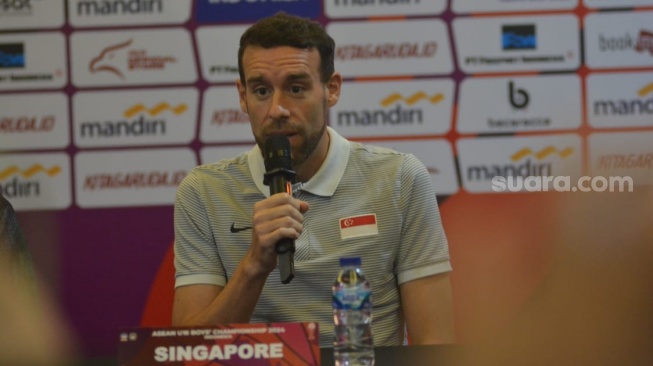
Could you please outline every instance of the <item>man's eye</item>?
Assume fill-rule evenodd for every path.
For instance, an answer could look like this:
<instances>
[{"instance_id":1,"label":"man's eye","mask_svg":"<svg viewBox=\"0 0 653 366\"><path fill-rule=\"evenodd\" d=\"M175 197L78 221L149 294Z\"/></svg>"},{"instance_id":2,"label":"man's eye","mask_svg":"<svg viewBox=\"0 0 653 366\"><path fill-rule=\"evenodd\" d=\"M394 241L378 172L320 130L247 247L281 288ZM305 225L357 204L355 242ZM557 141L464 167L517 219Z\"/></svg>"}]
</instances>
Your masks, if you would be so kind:
<instances>
[{"instance_id":1,"label":"man's eye","mask_svg":"<svg viewBox=\"0 0 653 366\"><path fill-rule=\"evenodd\" d=\"M270 93L269 92L266 88L258 88L254 89L254 94L256 94L258 96L265 96Z\"/></svg>"},{"instance_id":2,"label":"man's eye","mask_svg":"<svg viewBox=\"0 0 653 366\"><path fill-rule=\"evenodd\" d=\"M294 94L301 93L304 89L302 87L298 86L293 86L290 88L290 92Z\"/></svg>"}]
</instances>

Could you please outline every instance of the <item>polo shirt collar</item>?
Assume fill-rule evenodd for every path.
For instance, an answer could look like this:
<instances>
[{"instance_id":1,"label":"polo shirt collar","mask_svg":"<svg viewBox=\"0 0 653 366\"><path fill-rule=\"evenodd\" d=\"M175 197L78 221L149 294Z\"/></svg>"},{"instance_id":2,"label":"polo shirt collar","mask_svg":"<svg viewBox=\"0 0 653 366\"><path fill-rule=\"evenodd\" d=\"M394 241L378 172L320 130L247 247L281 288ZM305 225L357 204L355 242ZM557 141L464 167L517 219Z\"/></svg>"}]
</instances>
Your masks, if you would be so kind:
<instances>
[{"instance_id":1,"label":"polo shirt collar","mask_svg":"<svg viewBox=\"0 0 653 366\"><path fill-rule=\"evenodd\" d=\"M330 127L326 127L330 137L330 143L327 155L322 165L312 178L301 186L302 190L306 191L319 196L332 196L334 193L344 173L348 162L350 149L349 142ZM257 144L248 154L247 159L251 175L258 189L267 197L269 196L269 187L263 184L263 180L265 168L262 154Z\"/></svg>"}]
</instances>

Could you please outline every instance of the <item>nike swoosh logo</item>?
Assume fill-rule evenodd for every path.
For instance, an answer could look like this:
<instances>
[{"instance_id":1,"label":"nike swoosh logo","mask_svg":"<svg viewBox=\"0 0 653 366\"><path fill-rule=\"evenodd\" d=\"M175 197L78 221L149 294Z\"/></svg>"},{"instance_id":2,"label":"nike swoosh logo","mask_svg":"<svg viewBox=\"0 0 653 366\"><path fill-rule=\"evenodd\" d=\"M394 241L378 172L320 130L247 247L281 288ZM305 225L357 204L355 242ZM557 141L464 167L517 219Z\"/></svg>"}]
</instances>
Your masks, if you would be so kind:
<instances>
[{"instance_id":1,"label":"nike swoosh logo","mask_svg":"<svg viewBox=\"0 0 653 366\"><path fill-rule=\"evenodd\" d=\"M250 226L243 227L241 228L237 228L235 227L235 223L232 223L230 228L230 232L233 233L237 233L246 230L252 229L252 227Z\"/></svg>"}]
</instances>

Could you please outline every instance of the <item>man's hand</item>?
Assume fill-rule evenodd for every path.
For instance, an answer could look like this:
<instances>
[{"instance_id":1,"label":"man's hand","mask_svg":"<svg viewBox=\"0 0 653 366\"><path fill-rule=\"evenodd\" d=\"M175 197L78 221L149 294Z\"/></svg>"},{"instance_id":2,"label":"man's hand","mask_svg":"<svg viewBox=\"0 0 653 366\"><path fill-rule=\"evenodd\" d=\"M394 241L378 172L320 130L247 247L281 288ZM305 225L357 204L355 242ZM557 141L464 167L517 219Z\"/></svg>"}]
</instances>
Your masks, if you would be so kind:
<instances>
[{"instance_id":1,"label":"man's hand","mask_svg":"<svg viewBox=\"0 0 653 366\"><path fill-rule=\"evenodd\" d=\"M277 256L274 245L283 238L298 239L303 229L303 215L309 208L308 203L294 198L286 193L278 193L255 204L253 214L253 228L251 245L242 263L246 271L251 275L256 276L263 275L267 276L277 266Z\"/></svg>"}]
</instances>

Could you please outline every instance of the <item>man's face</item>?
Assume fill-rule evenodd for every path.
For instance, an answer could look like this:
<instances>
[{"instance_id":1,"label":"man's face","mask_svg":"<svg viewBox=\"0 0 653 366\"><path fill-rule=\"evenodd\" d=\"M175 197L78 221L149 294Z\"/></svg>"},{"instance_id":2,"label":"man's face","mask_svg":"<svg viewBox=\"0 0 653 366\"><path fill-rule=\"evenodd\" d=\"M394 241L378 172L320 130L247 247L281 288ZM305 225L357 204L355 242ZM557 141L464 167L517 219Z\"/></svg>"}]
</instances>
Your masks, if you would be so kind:
<instances>
[{"instance_id":1,"label":"man's face","mask_svg":"<svg viewBox=\"0 0 653 366\"><path fill-rule=\"evenodd\" d=\"M273 134L282 134L288 136L291 145L293 161L298 173L303 163L320 167L328 149L328 136L325 132L327 121L327 110L337 102L340 90L341 78L337 73L324 85L320 80L320 57L318 51L314 49L309 50L283 46L266 49L258 46L248 46L244 52L242 62L246 85L237 80L241 107L244 112L248 113L253 133L259 147L263 150L266 139Z\"/></svg>"}]
</instances>

